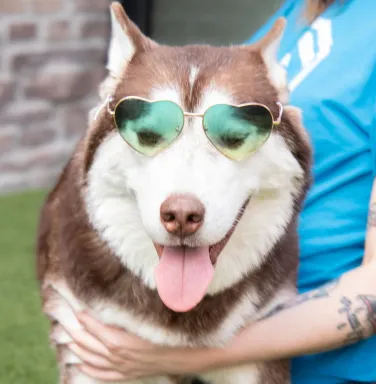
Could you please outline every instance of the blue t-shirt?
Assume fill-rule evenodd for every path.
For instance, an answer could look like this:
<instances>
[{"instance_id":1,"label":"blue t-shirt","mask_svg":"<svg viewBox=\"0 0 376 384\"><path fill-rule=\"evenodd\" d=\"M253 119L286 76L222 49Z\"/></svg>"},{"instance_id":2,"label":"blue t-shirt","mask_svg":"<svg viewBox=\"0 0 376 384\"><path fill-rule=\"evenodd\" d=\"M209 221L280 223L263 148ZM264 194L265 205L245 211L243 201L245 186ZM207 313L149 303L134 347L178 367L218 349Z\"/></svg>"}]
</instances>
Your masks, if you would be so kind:
<instances>
[{"instance_id":1,"label":"blue t-shirt","mask_svg":"<svg viewBox=\"0 0 376 384\"><path fill-rule=\"evenodd\" d=\"M303 112L303 122L310 136L314 154L313 171L314 183L308 195L300 220L300 243L301 249L298 285L301 292L313 289L360 265L363 258L368 205L376 170L376 0L356 0L338 1L310 25L303 18L304 0L287 0L276 13L246 44L257 40L269 30L277 17L284 16L288 22L279 51L279 60L287 70L290 92L290 104L300 107ZM362 382L376 382L376 336L352 346L329 352L293 359L293 384L357 381ZM325 378L339 379L331 381Z\"/></svg>"}]
</instances>

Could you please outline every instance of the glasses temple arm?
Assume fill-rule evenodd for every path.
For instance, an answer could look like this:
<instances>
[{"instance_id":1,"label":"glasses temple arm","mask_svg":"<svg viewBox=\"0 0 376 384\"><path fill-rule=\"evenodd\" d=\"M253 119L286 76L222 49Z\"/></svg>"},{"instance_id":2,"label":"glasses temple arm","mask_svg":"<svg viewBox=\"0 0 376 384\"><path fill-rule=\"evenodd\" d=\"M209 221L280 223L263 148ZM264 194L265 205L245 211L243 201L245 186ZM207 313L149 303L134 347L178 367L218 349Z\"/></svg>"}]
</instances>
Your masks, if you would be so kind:
<instances>
[{"instance_id":1,"label":"glasses temple arm","mask_svg":"<svg viewBox=\"0 0 376 384\"><path fill-rule=\"evenodd\" d=\"M279 125L281 122L283 111L283 106L280 102L276 102L277 106L278 104L279 109L279 113L278 117L276 121L274 121L274 125Z\"/></svg>"},{"instance_id":2,"label":"glasses temple arm","mask_svg":"<svg viewBox=\"0 0 376 384\"><path fill-rule=\"evenodd\" d=\"M103 108L107 106L107 111L112 115L114 115L115 112L110 109L110 104L113 99L114 98L110 95L108 95L101 105L100 104L96 111L94 116L94 120L97 120L98 117L100 112Z\"/></svg>"},{"instance_id":3,"label":"glasses temple arm","mask_svg":"<svg viewBox=\"0 0 376 384\"><path fill-rule=\"evenodd\" d=\"M107 110L109 114L113 115L115 114L115 110L111 110L110 104L113 100L113 97L109 95L107 98Z\"/></svg>"}]
</instances>

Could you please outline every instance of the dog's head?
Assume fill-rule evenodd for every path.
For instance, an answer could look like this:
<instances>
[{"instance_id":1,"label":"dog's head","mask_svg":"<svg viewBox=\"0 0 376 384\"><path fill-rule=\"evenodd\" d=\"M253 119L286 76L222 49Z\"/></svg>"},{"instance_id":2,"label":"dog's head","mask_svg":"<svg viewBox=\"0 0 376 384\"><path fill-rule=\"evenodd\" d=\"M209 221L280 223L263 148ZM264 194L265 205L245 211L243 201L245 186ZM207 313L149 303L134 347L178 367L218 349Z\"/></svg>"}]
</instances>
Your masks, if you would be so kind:
<instances>
[{"instance_id":1,"label":"dog's head","mask_svg":"<svg viewBox=\"0 0 376 384\"><path fill-rule=\"evenodd\" d=\"M196 305L206 293L212 294L232 285L260 264L293 218L306 189L309 172L309 145L300 121L299 111L287 105L287 87L285 73L276 60L276 54L285 22L279 19L266 37L253 46L219 47L201 46L170 47L157 44L144 36L125 14L120 4L115 3L111 6L112 32L108 64L109 74L101 89L103 97L112 96L113 100L100 109L96 119L91 121L85 143L85 158L86 200L91 223L127 267L153 289L157 288L164 303L175 311L185 311ZM204 132L202 119L198 116L185 116L182 133L170 146L154 156L146 156L132 149L123 139L115 127L111 112L118 101L126 96L135 96L152 100L170 100L180 105L185 112L201 114L211 106L221 103L236 105L255 102L267 105L276 121L280 112L277 102L284 104L281 124L275 127L268 140L252 155L239 161L229 159L212 146Z\"/></svg>"}]
</instances>

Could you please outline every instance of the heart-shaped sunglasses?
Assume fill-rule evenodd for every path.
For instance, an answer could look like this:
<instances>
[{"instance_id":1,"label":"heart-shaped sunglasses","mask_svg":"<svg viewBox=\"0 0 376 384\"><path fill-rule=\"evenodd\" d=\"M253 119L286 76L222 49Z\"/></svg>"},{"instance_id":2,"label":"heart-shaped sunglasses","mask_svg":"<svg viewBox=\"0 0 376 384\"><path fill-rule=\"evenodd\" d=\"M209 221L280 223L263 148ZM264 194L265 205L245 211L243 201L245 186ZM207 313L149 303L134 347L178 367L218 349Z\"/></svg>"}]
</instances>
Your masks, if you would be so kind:
<instances>
[{"instance_id":1,"label":"heart-shaped sunglasses","mask_svg":"<svg viewBox=\"0 0 376 384\"><path fill-rule=\"evenodd\" d=\"M198 113L184 112L182 108L175 102L164 100L153 101L135 96L130 96L120 99L114 109L110 109L111 98L107 98L107 110L114 118L115 124L121 136L135 151L147 156L154 156L171 145L180 135L184 127L185 117L202 118L204 131L209 141L220 153L233 160L240 161L254 153L266 142L275 126L280 124L283 111L282 103L277 102L279 109L278 119L274 120L272 113L267 106L257 103L250 103L238 105L222 104L217 104L210 107L202 114Z\"/></svg>"}]
</instances>

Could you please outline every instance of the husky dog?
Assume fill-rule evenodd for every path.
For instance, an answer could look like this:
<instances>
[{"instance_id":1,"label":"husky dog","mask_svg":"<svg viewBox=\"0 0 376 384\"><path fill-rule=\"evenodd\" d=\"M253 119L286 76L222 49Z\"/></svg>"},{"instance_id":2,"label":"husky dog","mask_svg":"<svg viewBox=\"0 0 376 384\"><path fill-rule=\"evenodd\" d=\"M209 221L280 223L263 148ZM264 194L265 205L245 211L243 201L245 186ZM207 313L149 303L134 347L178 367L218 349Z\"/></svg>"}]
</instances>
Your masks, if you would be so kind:
<instances>
[{"instance_id":1,"label":"husky dog","mask_svg":"<svg viewBox=\"0 0 376 384\"><path fill-rule=\"evenodd\" d=\"M98 382L82 374L71 364L77 361L66 346L70 336L63 329L74 330L80 327L74 312L85 308L100 321L120 327L154 343L168 346L209 347L226 345L241 328L265 315L270 308L294 296L298 258L297 218L310 183L310 143L302 126L299 110L289 105L285 71L277 62L276 55L285 20L279 19L263 39L250 46L215 47L202 45L175 47L160 45L143 35L127 16L119 2L111 4L112 34L108 58L109 75L101 87L103 105L90 115L88 128L43 207L38 235L37 264L44 312L51 320L51 343L55 348L60 371L60 384L93 384ZM284 384L290 381L288 360L253 364L205 373L199 379L214 384ZM176 382L176 378L166 376L140 380L132 383L168 384Z\"/></svg>"}]
</instances>

